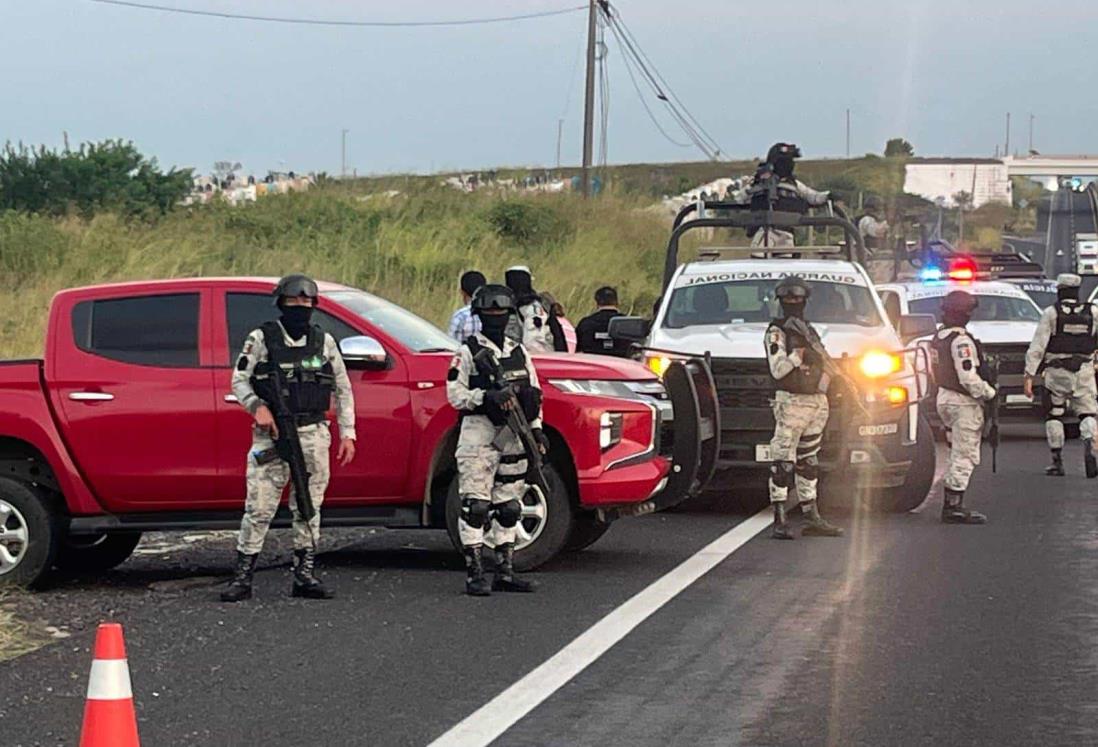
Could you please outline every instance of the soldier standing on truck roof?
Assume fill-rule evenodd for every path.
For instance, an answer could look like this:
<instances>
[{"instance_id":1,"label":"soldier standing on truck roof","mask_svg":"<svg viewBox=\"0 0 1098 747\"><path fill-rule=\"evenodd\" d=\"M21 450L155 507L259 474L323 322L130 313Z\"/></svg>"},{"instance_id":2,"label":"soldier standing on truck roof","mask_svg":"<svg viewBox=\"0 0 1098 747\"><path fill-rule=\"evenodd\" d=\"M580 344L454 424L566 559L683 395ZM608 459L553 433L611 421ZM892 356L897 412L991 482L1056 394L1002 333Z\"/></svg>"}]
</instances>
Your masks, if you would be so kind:
<instances>
[{"instance_id":1,"label":"soldier standing on truck roof","mask_svg":"<svg viewBox=\"0 0 1098 747\"><path fill-rule=\"evenodd\" d=\"M221 596L223 601L235 602L250 598L255 565L290 475L290 466L273 451L278 433L272 412L271 379L268 372L277 365L286 373L289 405L295 415L309 479L309 493L316 512L312 520L305 522L292 495L289 503L293 517L293 596L317 599L331 599L334 595L314 574L315 553L320 530L320 509L330 477L329 458L331 439L327 417L334 391L341 440L336 460L345 467L355 456L355 411L351 385L339 348L332 336L310 321L319 296L316 282L303 275L289 275L280 280L273 293L281 318L265 323L248 335L232 376L232 389L239 402L254 418L252 445L247 456L247 497L237 545L237 563L234 578Z\"/></svg>"},{"instance_id":2,"label":"soldier standing on truck roof","mask_svg":"<svg viewBox=\"0 0 1098 747\"><path fill-rule=\"evenodd\" d=\"M1037 329L1026 354L1024 392L1032 399L1034 379L1043 373L1043 385L1048 392L1050 403L1046 421L1046 434L1053 462L1046 470L1046 475L1064 476L1062 452L1065 440L1063 419L1068 407L1078 416L1084 448L1085 472L1088 478L1098 477L1098 463L1094 452L1098 406L1093 356L1098 348L1098 332L1093 305L1079 300L1081 280L1080 275L1065 273L1057 276L1057 302L1043 311Z\"/></svg>"},{"instance_id":3,"label":"soldier standing on truck roof","mask_svg":"<svg viewBox=\"0 0 1098 747\"><path fill-rule=\"evenodd\" d=\"M782 318L773 320L767 328L765 343L769 370L776 388L773 404L775 431L770 444L771 458L769 493L774 510L773 538L791 540L794 536L789 526L786 507L789 489L795 486L797 498L805 518L802 536L842 536L843 530L822 518L817 503L819 464L818 456L829 414L827 391L830 383L822 362L803 337L785 327L789 318L804 319L805 305L812 291L800 276L790 275L777 284L776 294L781 306Z\"/></svg>"},{"instance_id":4,"label":"soldier standing on truck roof","mask_svg":"<svg viewBox=\"0 0 1098 747\"><path fill-rule=\"evenodd\" d=\"M972 472L979 463L984 421L983 402L997 396L996 390L987 380L986 362L979 342L965 329L978 302L974 296L959 290L947 294L941 304L943 325L930 343L930 358L935 381L938 387L936 406L943 423L950 433L950 452L947 470L944 477L944 496L941 520L946 523L967 524L982 524L986 522L986 515L964 508L963 500Z\"/></svg>"},{"instance_id":5,"label":"soldier standing on truck roof","mask_svg":"<svg viewBox=\"0 0 1098 747\"><path fill-rule=\"evenodd\" d=\"M522 500L527 490L528 459L518 436L508 427L506 410L516 397L529 422L534 436L545 454L549 442L541 428L541 394L535 369L524 347L504 334L515 307L514 294L505 286L489 284L480 288L471 301L472 312L481 319L482 331L467 338L453 359L447 378L448 402L461 413L459 438L456 450L461 506L458 528L467 568L466 594L485 597L492 591L533 592L533 583L516 577L513 563L518 524L522 515ZM493 386L474 361L478 353L487 350L515 391L515 397ZM490 588L484 576L483 553L485 544L495 552L496 571Z\"/></svg>"},{"instance_id":6,"label":"soldier standing on truck roof","mask_svg":"<svg viewBox=\"0 0 1098 747\"><path fill-rule=\"evenodd\" d=\"M890 282L895 279L895 267L894 254L887 245L889 223L881 218L882 210L880 199L875 196L868 196L864 204L865 212L856 223L867 252L866 269L871 279L876 283Z\"/></svg>"},{"instance_id":7,"label":"soldier standing on truck roof","mask_svg":"<svg viewBox=\"0 0 1098 747\"><path fill-rule=\"evenodd\" d=\"M831 193L816 191L794 177L795 159L801 156L801 150L794 144L778 143L770 148L765 162L760 164L752 181L746 192L753 211L766 211L771 208L775 211L806 214L810 206L826 205ZM794 234L788 230L759 226L748 229L752 247L794 247Z\"/></svg>"}]
</instances>

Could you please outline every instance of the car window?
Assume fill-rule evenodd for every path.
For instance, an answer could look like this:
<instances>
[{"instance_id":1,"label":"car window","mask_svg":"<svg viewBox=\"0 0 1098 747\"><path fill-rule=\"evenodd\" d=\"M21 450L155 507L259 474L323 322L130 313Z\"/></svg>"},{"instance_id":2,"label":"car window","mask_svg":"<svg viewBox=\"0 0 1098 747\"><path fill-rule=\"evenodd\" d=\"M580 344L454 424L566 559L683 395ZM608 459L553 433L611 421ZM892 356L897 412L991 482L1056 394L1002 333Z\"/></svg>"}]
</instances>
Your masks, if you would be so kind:
<instances>
[{"instance_id":1,"label":"car window","mask_svg":"<svg viewBox=\"0 0 1098 747\"><path fill-rule=\"evenodd\" d=\"M324 296L353 312L369 324L396 339L410 350L416 352L449 351L456 350L459 344L451 337L434 325L400 306L372 294L359 290L349 289L325 292Z\"/></svg>"},{"instance_id":2,"label":"car window","mask_svg":"<svg viewBox=\"0 0 1098 747\"><path fill-rule=\"evenodd\" d=\"M73 333L77 348L105 358L140 365L179 368L199 366L198 334L199 316L199 293L186 293L88 301L77 303L72 312Z\"/></svg>"},{"instance_id":3,"label":"car window","mask_svg":"<svg viewBox=\"0 0 1098 747\"><path fill-rule=\"evenodd\" d=\"M994 321L1037 322L1040 318L1040 312L1028 299L1003 296L978 295L978 305L971 318L972 321ZM909 306L912 314L933 314L940 323L942 321L941 308L942 296L911 300Z\"/></svg>"},{"instance_id":4,"label":"car window","mask_svg":"<svg viewBox=\"0 0 1098 747\"><path fill-rule=\"evenodd\" d=\"M278 318L279 312L272 302L272 297L267 294L243 293L229 293L226 297L226 314L228 330L229 358L231 359L239 353L248 334L259 327L264 323ZM313 314L312 320L338 342L345 338L361 334L360 332L325 311L318 309Z\"/></svg>"},{"instance_id":5,"label":"car window","mask_svg":"<svg viewBox=\"0 0 1098 747\"><path fill-rule=\"evenodd\" d=\"M900 316L902 315L900 301L898 294L892 291L878 291L883 304L886 314L894 326L898 327Z\"/></svg>"},{"instance_id":6,"label":"car window","mask_svg":"<svg viewBox=\"0 0 1098 747\"><path fill-rule=\"evenodd\" d=\"M696 325L721 324L769 321L780 314L774 288L778 281L771 279L752 279L752 280L705 283L674 289L662 326L670 328L681 328ZM822 281L808 281L811 293L806 309L806 318L811 322L850 324L877 326L882 323L870 290L864 286L841 284Z\"/></svg>"},{"instance_id":7,"label":"car window","mask_svg":"<svg viewBox=\"0 0 1098 747\"><path fill-rule=\"evenodd\" d=\"M1026 292L1041 309L1044 309L1055 304L1057 300L1057 293L1053 290L1046 291L1042 290L1027 290Z\"/></svg>"}]
</instances>

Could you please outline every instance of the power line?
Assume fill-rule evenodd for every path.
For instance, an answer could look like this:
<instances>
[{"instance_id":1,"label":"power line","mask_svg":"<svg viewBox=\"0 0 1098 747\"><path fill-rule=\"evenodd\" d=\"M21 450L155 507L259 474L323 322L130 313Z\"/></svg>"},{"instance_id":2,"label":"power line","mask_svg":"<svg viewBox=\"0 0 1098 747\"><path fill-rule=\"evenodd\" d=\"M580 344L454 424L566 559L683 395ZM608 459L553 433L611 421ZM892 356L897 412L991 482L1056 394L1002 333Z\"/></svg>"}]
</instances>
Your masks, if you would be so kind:
<instances>
[{"instance_id":1,"label":"power line","mask_svg":"<svg viewBox=\"0 0 1098 747\"><path fill-rule=\"evenodd\" d=\"M94 3L170 13L227 19L303 25L351 27L445 27L490 24L543 18L571 13L587 9L587 5L577 6L548 11L499 17L447 20L415 21L353 21L249 15L217 11L190 9L121 0L87 0Z\"/></svg>"},{"instance_id":2,"label":"power line","mask_svg":"<svg viewBox=\"0 0 1098 747\"><path fill-rule=\"evenodd\" d=\"M687 148L691 147L691 143L683 143L676 140L666 131L657 119L648 104L636 78L628 54L623 54L622 58L624 66L640 101L648 117L654 126L664 138L674 145L680 147ZM611 30L620 43L624 47L618 35L617 29L611 25Z\"/></svg>"}]
</instances>

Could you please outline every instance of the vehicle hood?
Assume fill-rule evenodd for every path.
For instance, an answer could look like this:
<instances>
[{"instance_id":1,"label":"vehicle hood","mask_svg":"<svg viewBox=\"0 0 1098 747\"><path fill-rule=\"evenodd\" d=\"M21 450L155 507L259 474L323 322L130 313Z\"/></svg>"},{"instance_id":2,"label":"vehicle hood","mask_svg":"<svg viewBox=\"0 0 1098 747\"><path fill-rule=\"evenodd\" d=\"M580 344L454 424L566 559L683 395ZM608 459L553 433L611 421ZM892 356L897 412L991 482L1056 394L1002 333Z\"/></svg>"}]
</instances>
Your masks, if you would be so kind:
<instances>
[{"instance_id":1,"label":"vehicle hood","mask_svg":"<svg viewBox=\"0 0 1098 747\"><path fill-rule=\"evenodd\" d=\"M764 337L768 322L719 325L698 325L680 329L661 328L653 334L649 343L650 347L690 354L701 355L708 352L715 358L765 358ZM813 324L829 353L836 358L845 355L856 356L871 350L897 351L903 347L892 328L887 326L867 327L844 324Z\"/></svg>"},{"instance_id":2,"label":"vehicle hood","mask_svg":"<svg viewBox=\"0 0 1098 747\"><path fill-rule=\"evenodd\" d=\"M1028 345L1033 338L1038 326L1036 322L973 321L966 326L981 343L996 344L1016 343Z\"/></svg>"},{"instance_id":3,"label":"vehicle hood","mask_svg":"<svg viewBox=\"0 0 1098 747\"><path fill-rule=\"evenodd\" d=\"M539 379L555 378L560 379L608 380L655 380L656 376L645 365L633 360L601 355L561 353L557 354L536 354L532 357Z\"/></svg>"}]
</instances>

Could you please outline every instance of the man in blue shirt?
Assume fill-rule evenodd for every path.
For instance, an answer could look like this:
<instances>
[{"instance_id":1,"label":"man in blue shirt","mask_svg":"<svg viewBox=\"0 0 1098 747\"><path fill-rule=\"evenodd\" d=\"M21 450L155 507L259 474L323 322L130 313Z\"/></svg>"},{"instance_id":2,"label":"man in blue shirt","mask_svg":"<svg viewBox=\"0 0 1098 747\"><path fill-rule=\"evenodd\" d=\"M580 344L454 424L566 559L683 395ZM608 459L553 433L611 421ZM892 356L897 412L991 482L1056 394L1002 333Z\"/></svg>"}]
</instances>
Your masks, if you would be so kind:
<instances>
[{"instance_id":1,"label":"man in blue shirt","mask_svg":"<svg viewBox=\"0 0 1098 747\"><path fill-rule=\"evenodd\" d=\"M479 318L471 313L470 303L473 295L480 287L486 284L486 278L481 272L473 270L463 273L460 279L460 287L464 305L453 313L449 327L449 335L459 342L463 342L481 330L481 323Z\"/></svg>"}]
</instances>

